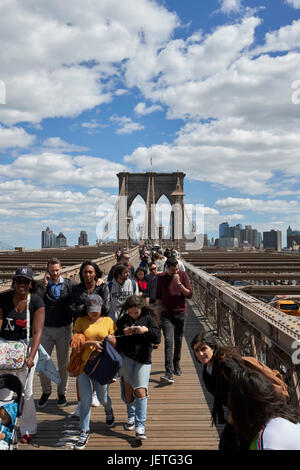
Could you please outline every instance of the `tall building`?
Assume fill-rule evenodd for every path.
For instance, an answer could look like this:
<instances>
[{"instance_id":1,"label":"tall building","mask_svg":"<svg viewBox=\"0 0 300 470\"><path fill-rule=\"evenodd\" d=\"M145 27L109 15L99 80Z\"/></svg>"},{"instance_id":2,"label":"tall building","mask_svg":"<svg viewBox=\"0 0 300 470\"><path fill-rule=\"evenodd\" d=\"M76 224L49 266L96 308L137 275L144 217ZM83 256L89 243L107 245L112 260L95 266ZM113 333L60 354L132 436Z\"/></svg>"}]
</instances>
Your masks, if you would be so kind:
<instances>
[{"instance_id":1,"label":"tall building","mask_svg":"<svg viewBox=\"0 0 300 470\"><path fill-rule=\"evenodd\" d=\"M256 248L259 247L258 236L258 232L256 229L252 229L252 227L251 225L247 225L244 227L246 228L241 230L241 236L240 243L247 242L251 244L252 246Z\"/></svg>"},{"instance_id":2,"label":"tall building","mask_svg":"<svg viewBox=\"0 0 300 470\"><path fill-rule=\"evenodd\" d=\"M272 230L268 232L263 232L263 244L265 249L270 248L274 249L278 251L281 251L282 245L282 236L281 231L278 231Z\"/></svg>"},{"instance_id":3,"label":"tall building","mask_svg":"<svg viewBox=\"0 0 300 470\"><path fill-rule=\"evenodd\" d=\"M85 246L89 245L88 241L88 237L87 232L82 230L81 232L80 230L80 235L78 239L78 245L81 246Z\"/></svg>"},{"instance_id":4,"label":"tall building","mask_svg":"<svg viewBox=\"0 0 300 470\"><path fill-rule=\"evenodd\" d=\"M239 247L239 242L237 238L233 237L223 237L219 239L219 244L217 245L221 248L230 249Z\"/></svg>"},{"instance_id":5,"label":"tall building","mask_svg":"<svg viewBox=\"0 0 300 470\"><path fill-rule=\"evenodd\" d=\"M220 224L219 225L219 238L222 238L226 235L225 234L224 232L226 227L230 227L229 226L228 222L224 222Z\"/></svg>"},{"instance_id":6,"label":"tall building","mask_svg":"<svg viewBox=\"0 0 300 470\"><path fill-rule=\"evenodd\" d=\"M64 236L62 232L60 232L58 236L56 238L56 246L57 248L66 247L67 245L67 240L65 236Z\"/></svg>"},{"instance_id":7,"label":"tall building","mask_svg":"<svg viewBox=\"0 0 300 470\"><path fill-rule=\"evenodd\" d=\"M300 231L294 230L289 226L287 230L287 248L292 248L294 242L298 245L300 245Z\"/></svg>"},{"instance_id":8,"label":"tall building","mask_svg":"<svg viewBox=\"0 0 300 470\"><path fill-rule=\"evenodd\" d=\"M241 241L241 230L240 225L236 225L235 227L225 227L224 232L224 237L226 238L230 238L237 239L238 241L238 246L240 245Z\"/></svg>"},{"instance_id":9,"label":"tall building","mask_svg":"<svg viewBox=\"0 0 300 470\"><path fill-rule=\"evenodd\" d=\"M48 227L47 227L45 231L42 231L41 240L41 247L44 248L55 248L56 246L56 239L57 237L55 233Z\"/></svg>"}]
</instances>

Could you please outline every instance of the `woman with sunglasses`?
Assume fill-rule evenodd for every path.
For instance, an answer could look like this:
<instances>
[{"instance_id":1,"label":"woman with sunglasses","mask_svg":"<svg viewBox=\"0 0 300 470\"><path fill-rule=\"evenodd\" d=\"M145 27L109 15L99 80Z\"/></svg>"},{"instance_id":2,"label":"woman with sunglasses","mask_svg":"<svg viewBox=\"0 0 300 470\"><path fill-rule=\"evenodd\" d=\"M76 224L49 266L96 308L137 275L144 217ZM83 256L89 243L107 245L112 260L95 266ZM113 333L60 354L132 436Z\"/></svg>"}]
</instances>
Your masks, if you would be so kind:
<instances>
[{"instance_id":1,"label":"woman with sunglasses","mask_svg":"<svg viewBox=\"0 0 300 470\"><path fill-rule=\"evenodd\" d=\"M121 380L121 396L127 407L128 420L124 427L125 430L133 430L135 427L136 435L136 440L139 446L146 437L145 430L147 410L148 391L151 368L151 355L153 347L153 343L160 343L161 334L153 309L147 304L145 304L141 296L133 295L127 298L121 309L121 315L117 323L117 329L114 336L109 337L112 343L122 355L123 359L123 364L119 372Z\"/></svg>"},{"instance_id":2,"label":"woman with sunglasses","mask_svg":"<svg viewBox=\"0 0 300 470\"><path fill-rule=\"evenodd\" d=\"M1 294L0 299L0 339L16 341L27 339L27 328L30 327L30 340L29 354L26 360L26 367L20 371L10 372L17 376L24 387L28 374L28 378L24 392L25 393L23 411L20 420L21 443L26 443L31 442L33 434L36 434L37 428L35 406L33 396L33 381L34 371L38 357L37 351L40 344L45 316L45 309L43 300L35 293L36 285L33 279L33 272L31 267L28 266L18 267L13 277L12 290ZM10 400L12 395L11 391L4 389L1 392L0 400ZM27 305L29 299L29 304L29 325L27 325Z\"/></svg>"}]
</instances>

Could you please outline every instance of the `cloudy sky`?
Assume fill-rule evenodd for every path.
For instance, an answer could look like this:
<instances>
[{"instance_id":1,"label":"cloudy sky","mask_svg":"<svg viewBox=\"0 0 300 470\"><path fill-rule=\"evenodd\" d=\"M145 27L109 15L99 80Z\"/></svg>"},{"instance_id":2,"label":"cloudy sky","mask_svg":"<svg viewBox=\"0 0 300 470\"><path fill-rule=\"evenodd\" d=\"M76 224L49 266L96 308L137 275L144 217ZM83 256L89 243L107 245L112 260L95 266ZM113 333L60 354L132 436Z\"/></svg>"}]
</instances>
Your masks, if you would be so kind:
<instances>
[{"instance_id":1,"label":"cloudy sky","mask_svg":"<svg viewBox=\"0 0 300 470\"><path fill-rule=\"evenodd\" d=\"M48 226L57 233L64 232L70 246L76 243L80 230L87 230L91 244L102 234L104 219L109 220L116 202L118 191L117 173L121 171L142 172L151 170L159 172L182 171L186 173L185 184L186 203L204 208L204 229L209 237L218 236L218 224L226 220L231 224L251 225L261 231L271 229L282 230L284 243L287 226L300 230L300 0L294 0L121 0L72 0L72 4L55 0L1 0L0 5L0 240L13 246L22 245L28 248L40 248L40 232Z\"/></svg>"}]
</instances>

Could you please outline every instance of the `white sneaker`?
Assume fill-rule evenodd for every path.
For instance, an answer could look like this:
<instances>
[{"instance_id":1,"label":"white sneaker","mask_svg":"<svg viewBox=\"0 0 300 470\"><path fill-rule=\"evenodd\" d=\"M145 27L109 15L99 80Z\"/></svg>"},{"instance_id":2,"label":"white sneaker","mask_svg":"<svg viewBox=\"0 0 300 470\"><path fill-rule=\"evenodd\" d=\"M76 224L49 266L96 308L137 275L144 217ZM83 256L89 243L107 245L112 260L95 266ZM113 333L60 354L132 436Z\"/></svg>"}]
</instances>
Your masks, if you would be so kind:
<instances>
[{"instance_id":1,"label":"white sneaker","mask_svg":"<svg viewBox=\"0 0 300 470\"><path fill-rule=\"evenodd\" d=\"M79 438L77 442L74 447L77 450L83 450L85 447L89 439L89 432L81 431L80 437Z\"/></svg>"},{"instance_id":2,"label":"white sneaker","mask_svg":"<svg viewBox=\"0 0 300 470\"><path fill-rule=\"evenodd\" d=\"M94 391L92 395L92 405L90 406L96 407L100 406L100 405L96 392Z\"/></svg>"}]
</instances>

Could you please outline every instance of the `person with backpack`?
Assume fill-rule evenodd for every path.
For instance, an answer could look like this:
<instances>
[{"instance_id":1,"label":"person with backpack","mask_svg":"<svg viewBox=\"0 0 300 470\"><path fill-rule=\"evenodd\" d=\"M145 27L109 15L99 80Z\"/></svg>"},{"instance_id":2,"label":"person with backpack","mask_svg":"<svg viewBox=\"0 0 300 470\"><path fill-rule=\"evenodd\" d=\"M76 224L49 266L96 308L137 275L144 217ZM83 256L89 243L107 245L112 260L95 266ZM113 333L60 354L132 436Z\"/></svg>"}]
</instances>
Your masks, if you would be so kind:
<instances>
[{"instance_id":1,"label":"person with backpack","mask_svg":"<svg viewBox=\"0 0 300 470\"><path fill-rule=\"evenodd\" d=\"M300 408L287 403L282 393L279 393L273 385L270 379L260 372L245 367L233 372L231 378L231 384L229 394L228 407L232 417L234 429L238 435L243 437L246 441L251 442L249 450L300 450Z\"/></svg>"},{"instance_id":2,"label":"person with backpack","mask_svg":"<svg viewBox=\"0 0 300 470\"><path fill-rule=\"evenodd\" d=\"M123 364L119 372L121 379L121 395L123 400L126 404L128 417L127 422L124 426L124 430L133 430L135 427L136 435L136 441L140 444L146 437L145 430L147 410L148 392L151 367L151 355L153 348L153 343L159 344L161 339L161 335L156 315L151 307L142 300L141 296L133 295L128 297L121 307L120 316L117 322L117 328L115 332L114 343L112 343L121 354L123 358Z\"/></svg>"},{"instance_id":3,"label":"person with backpack","mask_svg":"<svg viewBox=\"0 0 300 470\"><path fill-rule=\"evenodd\" d=\"M98 295L93 293L86 298L86 315L77 319L73 329L73 335L79 334L84 336L83 350L81 354L81 363L79 368L78 381L80 393L80 416L81 434L75 446L75 450L83 450L89 440L90 422L93 388L95 389L99 401L104 408L106 417L106 427L113 427L115 420L111 400L108 393L108 384L102 385L84 373L85 366L90 356L94 351L101 352L103 349L102 343L104 338L108 337L114 333L116 327L111 318L102 313L103 299Z\"/></svg>"},{"instance_id":4,"label":"person with backpack","mask_svg":"<svg viewBox=\"0 0 300 470\"><path fill-rule=\"evenodd\" d=\"M285 400L288 397L287 388L282 379L266 366L262 364L254 358L250 358L242 357L237 348L230 346L222 346L213 334L206 332L201 332L196 334L191 343L191 347L194 353L196 360L203 365L203 371L202 375L204 383L209 393L213 394L214 402L212 412L212 423L226 424L220 437L219 450L248 450L251 443L242 436L238 436L233 426L233 422L230 412L225 421L224 407L228 407L228 401L232 375L234 371L247 367L251 370L255 368L264 371L264 375L268 374L273 383L273 387L278 390Z\"/></svg>"},{"instance_id":5,"label":"person with backpack","mask_svg":"<svg viewBox=\"0 0 300 470\"><path fill-rule=\"evenodd\" d=\"M104 282L102 278L103 274L98 265L94 262L90 260L86 260L81 264L79 273L80 283L74 286L73 287L71 293L71 303L74 310L74 324L78 317L87 316L86 301L89 295L96 294L100 296L103 302L102 309L102 315L107 315L109 308L109 291L107 283ZM74 415L75 416L79 417L80 411L80 395L78 385L76 382L76 387L78 402ZM93 391L92 406L96 407L100 405L95 390Z\"/></svg>"},{"instance_id":6,"label":"person with backpack","mask_svg":"<svg viewBox=\"0 0 300 470\"><path fill-rule=\"evenodd\" d=\"M112 281L108 282L108 286L110 294L110 302L109 315L116 324L120 314L121 306L125 301L128 297L134 294L139 296L139 291L137 282L133 279L129 279L129 270L127 266L123 264L115 266L114 273L114 277Z\"/></svg>"}]
</instances>

